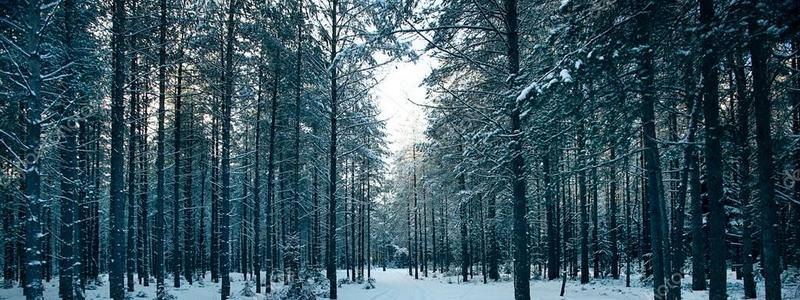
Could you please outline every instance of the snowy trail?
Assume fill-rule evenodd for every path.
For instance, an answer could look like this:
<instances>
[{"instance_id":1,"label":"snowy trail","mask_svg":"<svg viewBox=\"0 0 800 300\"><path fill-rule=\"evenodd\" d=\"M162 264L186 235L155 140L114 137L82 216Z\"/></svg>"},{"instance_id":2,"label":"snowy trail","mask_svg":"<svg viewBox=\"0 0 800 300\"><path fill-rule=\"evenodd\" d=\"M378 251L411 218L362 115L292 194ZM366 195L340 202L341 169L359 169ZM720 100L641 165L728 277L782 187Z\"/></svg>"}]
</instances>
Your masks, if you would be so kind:
<instances>
[{"instance_id":1,"label":"snowy trail","mask_svg":"<svg viewBox=\"0 0 800 300\"><path fill-rule=\"evenodd\" d=\"M353 284L343 285L339 293L342 300L474 300L513 299L513 283L509 281L483 284L481 277L475 277L471 282L465 283L457 282L458 277L424 278L416 281L412 276L408 276L407 269L390 269L384 272L377 268L371 273L376 280L376 288L369 290L363 289L364 285ZM531 281L532 298L537 300L564 299L589 300L626 300L653 299L652 295L647 288L639 287L624 288L624 281L599 280L583 286L573 281L567 283L565 297L559 297L561 281ZM684 299L701 299L708 296L704 293L684 293Z\"/></svg>"},{"instance_id":2,"label":"snowy trail","mask_svg":"<svg viewBox=\"0 0 800 300\"><path fill-rule=\"evenodd\" d=\"M491 282L483 285L482 277L476 276L472 281L465 283L459 282L460 275L444 277L439 274L417 280L408 275L407 269L389 269L385 272L377 268L372 270L372 277L376 280L374 289L364 289L364 284L345 284L339 290L339 300L513 300L513 285L512 281ZM531 281L531 298L537 300L653 300L652 289L637 279L632 279L633 287L625 287L624 280L594 279L588 284L582 285L574 280L567 281L565 297L559 297L561 280L547 281L535 280ZM181 288L167 287L167 291L178 300L212 300L219 299L219 284L206 281L205 284L198 283L193 286L185 285ZM245 297L241 295L245 283L241 274L231 273L232 300L257 300L274 299L261 294L251 297ZM708 300L708 292L694 292L689 289L690 278L686 278L682 294L683 300ZM108 289L107 278L104 274L101 279L104 283L95 290L87 290L87 299L108 299ZM24 300L21 287L11 289L0 289L0 300ZM732 298L741 298L742 292L741 282L735 280L735 274L730 271L728 290ZM151 299L155 293L155 286L143 287L137 284L135 293L131 295L133 299ZM52 281L45 285L45 299L57 299L58 281ZM800 287L793 286L784 288L785 299L800 299ZM285 288L283 284L273 283L274 290ZM339 279L347 277L342 269L338 274ZM758 282L758 290L763 291L762 282ZM763 298L763 293L758 294Z\"/></svg>"},{"instance_id":3,"label":"snowy trail","mask_svg":"<svg viewBox=\"0 0 800 300\"><path fill-rule=\"evenodd\" d=\"M513 288L511 283L500 283L488 285L471 283L461 284L455 282L455 278L449 277L454 283L448 283L446 278L423 278L416 281L412 276L408 276L407 269L389 269L384 272L377 268L372 274L376 281L376 289L365 290L363 285L354 284L343 285L340 292L341 299L368 300L419 300L452 299L464 300L479 299L508 299L513 298Z\"/></svg>"}]
</instances>

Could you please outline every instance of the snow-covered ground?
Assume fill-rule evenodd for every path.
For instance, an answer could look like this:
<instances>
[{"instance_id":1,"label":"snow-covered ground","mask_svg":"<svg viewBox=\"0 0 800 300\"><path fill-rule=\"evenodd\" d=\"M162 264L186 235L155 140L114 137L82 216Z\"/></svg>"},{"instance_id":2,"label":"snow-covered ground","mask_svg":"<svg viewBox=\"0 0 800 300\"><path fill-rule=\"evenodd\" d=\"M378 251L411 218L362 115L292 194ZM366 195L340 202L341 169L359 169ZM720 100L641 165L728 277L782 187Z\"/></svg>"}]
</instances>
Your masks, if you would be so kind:
<instances>
[{"instance_id":1,"label":"snow-covered ground","mask_svg":"<svg viewBox=\"0 0 800 300\"><path fill-rule=\"evenodd\" d=\"M366 284L343 284L339 290L339 299L347 300L476 300L513 299L513 283L509 281L493 282L483 285L482 278L477 276L467 283L459 282L459 276L442 276L436 273L430 277L417 280L407 275L407 269L390 269L385 272L375 268L371 274L376 281L374 289L365 289ZM564 298L559 296L561 285L561 280L531 282L531 297L537 300L564 299L587 300L635 300L653 299L651 288L645 286L637 280L632 280L632 287L624 287L624 280L596 279L589 284L581 285L576 281L567 281ZM168 287L168 293L179 299L195 300L218 299L220 290L219 283L204 282L200 281L191 286L185 284L180 288ZM251 297L243 296L246 283L241 274L231 274L233 299L250 300L271 299L262 294ZM131 294L133 299L153 299L155 295L155 288L153 284L148 287L136 285L136 292ZM729 282L729 291L730 299L742 299L741 282L731 275ZM21 288L0 289L0 299L10 300L23 299ZM107 299L109 285L105 284L94 290L87 290L87 299ZM707 292L693 292L685 284L682 294L684 300L699 300L708 298ZM784 299L800 299L800 288L795 284L784 284ZM57 299L58 285L57 279L45 284L45 299ZM279 290L285 288L282 283L273 283L274 289ZM759 300L763 295L763 289L759 284ZM340 271L339 278L344 278L344 272ZM684 284L690 282L688 278L683 280ZM167 279L168 286L173 282Z\"/></svg>"}]
</instances>

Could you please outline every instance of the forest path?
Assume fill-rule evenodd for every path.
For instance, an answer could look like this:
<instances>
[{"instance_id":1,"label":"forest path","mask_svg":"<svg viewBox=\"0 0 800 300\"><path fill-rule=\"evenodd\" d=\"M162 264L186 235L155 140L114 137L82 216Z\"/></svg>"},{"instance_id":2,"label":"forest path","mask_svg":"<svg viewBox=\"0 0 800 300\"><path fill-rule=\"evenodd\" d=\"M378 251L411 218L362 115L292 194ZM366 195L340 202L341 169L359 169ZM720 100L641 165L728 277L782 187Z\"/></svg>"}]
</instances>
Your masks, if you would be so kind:
<instances>
[{"instance_id":1,"label":"forest path","mask_svg":"<svg viewBox=\"0 0 800 300\"><path fill-rule=\"evenodd\" d=\"M513 285L509 282L496 283L485 285L481 283L475 278L472 282L464 284L458 283L456 277L443 277L435 278L431 277L416 279L408 275L408 269L388 269L384 272L379 269L374 269L372 275L375 280L375 289L364 289L365 284L357 284L343 285L340 291L340 298L350 300L423 300L456 299L460 300L483 299L513 299Z\"/></svg>"},{"instance_id":2,"label":"forest path","mask_svg":"<svg viewBox=\"0 0 800 300\"><path fill-rule=\"evenodd\" d=\"M343 285L339 292L340 299L352 300L476 300L513 299L513 283L509 281L494 282L483 284L482 277L477 276L467 283L458 282L459 276L440 277L436 278L430 277L417 280L408 275L408 269L388 269L384 272L379 269L374 269L372 275L375 280L375 289L364 289L364 284L355 284ZM649 289L641 287L625 288L623 280L597 280L583 286L574 281L567 282L565 298L559 296L561 281L531 281L532 299L541 300L571 299L582 300L620 300L653 299L652 294ZM704 293L692 293L688 295L684 291L684 299L701 299ZM344 273L340 272L339 278L344 278Z\"/></svg>"}]
</instances>

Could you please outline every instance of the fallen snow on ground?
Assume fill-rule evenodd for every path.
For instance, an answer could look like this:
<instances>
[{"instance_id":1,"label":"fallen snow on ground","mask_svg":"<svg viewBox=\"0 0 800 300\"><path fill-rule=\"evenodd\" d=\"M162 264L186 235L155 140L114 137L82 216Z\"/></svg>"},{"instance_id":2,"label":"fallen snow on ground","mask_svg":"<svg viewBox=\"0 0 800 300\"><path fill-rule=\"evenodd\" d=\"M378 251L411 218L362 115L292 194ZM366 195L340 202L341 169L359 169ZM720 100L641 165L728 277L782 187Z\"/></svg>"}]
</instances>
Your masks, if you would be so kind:
<instances>
[{"instance_id":1,"label":"fallen snow on ground","mask_svg":"<svg viewBox=\"0 0 800 300\"><path fill-rule=\"evenodd\" d=\"M509 281L483 283L482 277L476 276L468 282L460 282L460 276L443 276L437 273L425 278L416 279L408 275L407 269L390 269L385 272L375 268L371 273L375 281L375 289L366 289L366 283L342 284L339 290L339 300L462 300L513 299L513 283ZM561 285L561 280L545 281L535 280L531 282L531 298L538 300L565 299L584 300L636 300L653 299L652 289L637 279L632 279L632 287L625 287L624 279L617 280L607 279L594 279L590 284L582 285L574 280L567 280L564 297L559 296ZM168 293L177 299L198 300L207 300L219 299L220 285L207 280L196 282L191 287L184 282L181 288L172 288L172 279L166 280ZM231 273L232 299L251 300L274 299L261 294L250 297L245 296L246 282L241 274ZM136 284L135 291L128 295L133 299L153 299L155 295L154 283L147 287ZM684 286L682 295L684 300L693 300L708 299L707 291L694 292L689 289L690 277L683 279ZM102 277L103 284L92 290L87 290L86 299L108 299L108 286L106 277ZM728 290L731 299L742 299L741 281L735 280L735 276L731 273ZM23 299L21 287L11 289L0 289L0 299L12 300ZM800 299L800 286L793 284L784 284L784 299ZM45 284L45 299L58 299L58 284L57 279ZM282 283L273 283L273 290L280 290L286 288ZM759 299L763 298L763 288L759 282ZM339 271L338 278L346 278L344 271Z\"/></svg>"},{"instance_id":2,"label":"fallen snow on ground","mask_svg":"<svg viewBox=\"0 0 800 300\"><path fill-rule=\"evenodd\" d=\"M373 275L376 279L376 289L366 290L356 285L344 285L340 292L341 299L348 300L370 300L374 299L391 300L469 300L514 299L513 282L509 281L483 283L482 277L475 276L470 282L459 282L460 276L451 277L425 278L417 280L407 274L407 270L394 269L383 272L379 270L373 271ZM568 281L565 288L565 296L560 298L561 279L551 281L531 281L531 298L538 300L561 299L590 300L607 300L611 299L628 300L653 299L651 290L643 287L624 288L624 280L596 280L586 285L581 285L575 281ZM691 300L707 298L707 293L684 293L684 300Z\"/></svg>"}]
</instances>

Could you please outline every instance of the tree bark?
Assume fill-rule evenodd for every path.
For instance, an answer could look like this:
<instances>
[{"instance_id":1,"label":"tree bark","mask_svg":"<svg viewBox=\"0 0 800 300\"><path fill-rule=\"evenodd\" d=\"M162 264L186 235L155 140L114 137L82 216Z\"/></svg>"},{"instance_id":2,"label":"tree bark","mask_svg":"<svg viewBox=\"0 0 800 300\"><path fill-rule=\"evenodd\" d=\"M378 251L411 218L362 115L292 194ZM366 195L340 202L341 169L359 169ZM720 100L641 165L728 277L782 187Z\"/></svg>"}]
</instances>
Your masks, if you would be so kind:
<instances>
[{"instance_id":1,"label":"tree bark","mask_svg":"<svg viewBox=\"0 0 800 300\"><path fill-rule=\"evenodd\" d=\"M180 240L180 234L179 230L181 193L180 189L182 160L181 153L181 136L182 132L181 127L182 101L182 72L183 64L179 61L177 65L177 81L174 107L173 144L174 150L173 152L174 158L173 162L174 166L173 200L172 233L172 254L171 259L173 278L173 285L176 289L180 287L181 262L183 258ZM178 60L182 59L179 56Z\"/></svg>"},{"instance_id":2,"label":"tree bark","mask_svg":"<svg viewBox=\"0 0 800 300\"><path fill-rule=\"evenodd\" d=\"M235 17L237 5L237 0L232 0L229 4L228 18L226 24L227 29L225 50L224 83L224 96L222 108L222 159L221 166L222 198L221 224L220 275L222 277L221 298L223 300L227 299L231 296L230 271L230 229L231 199L230 165L231 129L231 111L233 92L233 57L235 34Z\"/></svg>"},{"instance_id":3,"label":"tree bark","mask_svg":"<svg viewBox=\"0 0 800 300\"><path fill-rule=\"evenodd\" d=\"M775 201L775 191L773 180L775 169L773 158L772 139L770 131L771 121L771 106L769 96L769 78L767 62L770 55L769 44L762 31L765 30L757 23L760 16L758 9L758 0L751 0L749 4L752 15L748 20L750 40L748 44L751 56L754 110L756 125L757 162L758 178L758 207L760 211L759 226L761 230L762 246L762 262L765 281L765 296L767 300L781 300L781 272L777 232L778 228L777 205Z\"/></svg>"},{"instance_id":4,"label":"tree bark","mask_svg":"<svg viewBox=\"0 0 800 300\"><path fill-rule=\"evenodd\" d=\"M195 250L196 248L194 236L195 231L194 216L195 208L193 202L193 177L194 129L194 105L192 104L189 111L189 122L187 135L185 142L187 145L187 154L184 158L184 166L183 170L184 182L184 201L183 206L184 214L183 219L184 223L183 238L183 266L184 278L191 286L193 283L193 274L195 267Z\"/></svg>"},{"instance_id":5,"label":"tree bark","mask_svg":"<svg viewBox=\"0 0 800 300\"><path fill-rule=\"evenodd\" d=\"M331 0L331 6L330 15L331 19L330 60L330 109L330 138L329 161L330 165L329 170L329 210L328 237L326 263L327 264L326 273L329 283L329 295L330 299L337 299L336 278L336 263L335 259L336 245L336 200L337 174L336 170L337 166L337 125L338 91L336 58L338 54L337 50L338 36L338 16L337 11L339 7L339 0Z\"/></svg>"},{"instance_id":6,"label":"tree bark","mask_svg":"<svg viewBox=\"0 0 800 300\"><path fill-rule=\"evenodd\" d=\"M509 104L510 130L511 134L510 151L510 164L512 180L513 226L513 257L515 300L530 300L530 270L528 242L528 226L526 218L527 212L526 185L525 165L523 153L523 135L520 104L512 96ZM508 73L512 81L513 88L519 71L519 42L518 29L517 0L504 0L504 24L506 34Z\"/></svg>"},{"instance_id":7,"label":"tree bark","mask_svg":"<svg viewBox=\"0 0 800 300\"><path fill-rule=\"evenodd\" d=\"M618 217L617 188L617 179L616 166L613 162L610 167L610 179L609 196L609 226L611 261L611 274L613 279L619 279L619 264L620 258L618 242L619 236L619 230L617 222ZM612 147L610 150L610 155L609 160L614 161L616 160L616 149ZM630 238L627 234L625 238Z\"/></svg>"},{"instance_id":8,"label":"tree bark","mask_svg":"<svg viewBox=\"0 0 800 300\"><path fill-rule=\"evenodd\" d=\"M136 132L138 120L138 80L136 56L135 51L132 51L131 57L130 92L129 128L128 145L128 150L127 191L127 227L126 234L128 247L127 248L126 270L127 274L127 291L132 292L134 289L134 273L137 261L135 243L136 230L135 229L135 207L136 187L135 183L136 175L136 161L137 139ZM136 33L130 37L130 49L136 49ZM136 1L131 1L131 11L136 15Z\"/></svg>"},{"instance_id":9,"label":"tree bark","mask_svg":"<svg viewBox=\"0 0 800 300\"><path fill-rule=\"evenodd\" d=\"M711 33L714 20L714 4L712 0L700 0L700 16L702 42L702 51L703 55L701 69L702 76L703 110L705 121L705 143L706 169L707 173L706 180L708 191L710 213L709 218L709 233L710 253L709 276L710 281L709 292L710 299L727 299L726 272L726 256L727 252L725 242L725 216L723 200L722 163L721 137L723 132L719 120L718 72L717 68L718 60L714 43Z\"/></svg>"},{"instance_id":10,"label":"tree bark","mask_svg":"<svg viewBox=\"0 0 800 300\"><path fill-rule=\"evenodd\" d=\"M111 258L109 269L110 297L115 300L121 300L125 297L124 286L124 280L126 257L125 223L124 176L124 138L123 134L124 126L124 101L125 69L124 65L125 55L125 22L126 14L124 0L115 0L112 21L113 36L112 41L112 63L113 73L111 105L111 144L110 167L110 219L109 254Z\"/></svg>"},{"instance_id":11,"label":"tree bark","mask_svg":"<svg viewBox=\"0 0 800 300\"><path fill-rule=\"evenodd\" d=\"M261 121L263 103L262 103L264 83L263 65L258 70L258 90L256 106L255 141L255 149L254 174L253 195L254 223L253 264L255 276L256 293L261 293L261 252L263 248L261 246L261 227L257 219L262 218L261 211L261 200L260 196L261 176L260 164L261 158Z\"/></svg>"},{"instance_id":12,"label":"tree bark","mask_svg":"<svg viewBox=\"0 0 800 300\"><path fill-rule=\"evenodd\" d=\"M77 84L76 72L70 70L66 80L64 96L65 103L60 104L60 113L61 117L60 128L62 135L60 142L61 174L62 174L61 189L60 219L61 223L60 234L61 244L59 258L59 295L62 299L69 300L74 299L76 294L81 293L76 282L80 275L75 254L79 244L79 237L76 233L75 218L75 211L78 207L78 157L77 153L78 147L77 139L78 127L77 116L66 112L67 103L78 103L76 90L72 87ZM68 64L74 62L76 55L76 49L73 41L77 29L74 22L77 14L74 0L64 0L64 41L66 45L66 56L64 61Z\"/></svg>"},{"instance_id":13,"label":"tree bark","mask_svg":"<svg viewBox=\"0 0 800 300\"><path fill-rule=\"evenodd\" d=\"M737 178L739 185L739 200L743 221L741 226L742 244L741 254L742 264L742 275L744 286L744 295L746 299L751 299L756 298L756 286L754 278L753 261L753 243L752 239L753 229L753 222L752 218L753 212L750 202L751 196L750 184L751 180L751 176L750 157L751 153L748 140L749 139L750 123L749 124L751 102L747 94L746 79L742 61L739 57L731 59L731 66L734 74L738 107L736 111L736 128L735 141L739 155L738 159Z\"/></svg>"},{"instance_id":14,"label":"tree bark","mask_svg":"<svg viewBox=\"0 0 800 300\"><path fill-rule=\"evenodd\" d=\"M666 214L663 193L663 183L661 179L661 168L659 158L659 149L657 141L654 105L655 103L653 61L654 50L650 44L650 28L651 24L650 16L654 14L656 2L648 1L640 6L645 12L638 16L635 23L637 28L635 40L637 44L648 46L639 57L639 65L638 74L641 79L641 92L640 115L642 124L644 167L647 183L645 191L650 215L650 227L653 273L654 300L667 296L666 291L665 278L670 269L669 257L666 252L669 247L668 232L666 224Z\"/></svg>"}]
</instances>

